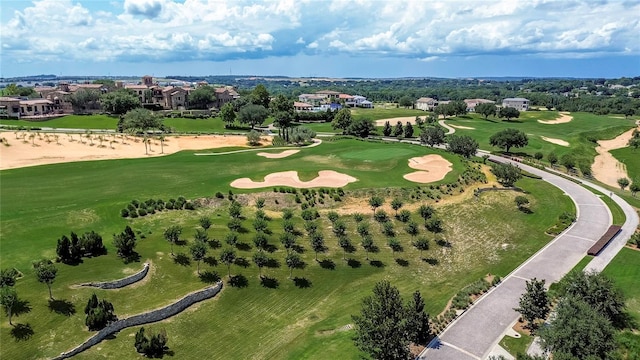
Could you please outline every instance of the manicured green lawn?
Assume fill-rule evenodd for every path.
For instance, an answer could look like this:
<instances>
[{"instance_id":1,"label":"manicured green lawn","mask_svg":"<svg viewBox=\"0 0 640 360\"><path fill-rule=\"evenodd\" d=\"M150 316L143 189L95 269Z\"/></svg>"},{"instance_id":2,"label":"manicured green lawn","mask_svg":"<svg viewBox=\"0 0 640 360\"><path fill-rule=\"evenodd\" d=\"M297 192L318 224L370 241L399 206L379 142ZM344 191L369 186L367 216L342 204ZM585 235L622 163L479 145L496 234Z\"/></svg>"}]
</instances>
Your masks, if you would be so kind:
<instances>
[{"instance_id":1,"label":"manicured green lawn","mask_svg":"<svg viewBox=\"0 0 640 360\"><path fill-rule=\"evenodd\" d=\"M520 332L520 338L516 338L508 336L506 336L500 341L500 345L511 354L516 357L519 354L526 354L527 349L532 342L534 338L531 336Z\"/></svg>"},{"instance_id":2,"label":"manicured green lawn","mask_svg":"<svg viewBox=\"0 0 640 360\"><path fill-rule=\"evenodd\" d=\"M0 120L0 124L5 125L32 127L70 128L73 129L107 129L114 130L118 122L118 117L113 117L105 115L69 115L44 121L11 120Z\"/></svg>"},{"instance_id":3,"label":"manicured green lawn","mask_svg":"<svg viewBox=\"0 0 640 360\"><path fill-rule=\"evenodd\" d=\"M428 115L430 113L420 110L400 108L389 108L387 109L379 107L369 109L363 108L352 108L351 111L353 117L357 119L358 118L368 118L373 120L377 120L389 118L404 117L415 116L419 116L423 117Z\"/></svg>"},{"instance_id":4,"label":"manicured green lawn","mask_svg":"<svg viewBox=\"0 0 640 360\"><path fill-rule=\"evenodd\" d=\"M635 181L640 183L640 149L634 149L630 147L626 147L624 148L618 149L610 151L612 155L626 166L628 175L629 175L631 182Z\"/></svg>"}]
</instances>

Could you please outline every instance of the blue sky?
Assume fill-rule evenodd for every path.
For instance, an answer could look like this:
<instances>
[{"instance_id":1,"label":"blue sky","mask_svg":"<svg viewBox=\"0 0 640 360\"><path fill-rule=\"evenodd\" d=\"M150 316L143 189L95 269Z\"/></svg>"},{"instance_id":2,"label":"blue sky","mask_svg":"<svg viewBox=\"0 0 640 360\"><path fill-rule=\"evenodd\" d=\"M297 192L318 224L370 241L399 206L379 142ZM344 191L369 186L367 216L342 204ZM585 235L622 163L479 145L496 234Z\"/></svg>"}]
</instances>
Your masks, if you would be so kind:
<instances>
[{"instance_id":1,"label":"blue sky","mask_svg":"<svg viewBox=\"0 0 640 360\"><path fill-rule=\"evenodd\" d=\"M265 75L347 77L465 77L497 76L615 77L640 75L640 0L615 1L597 0L457 0L453 1L409 0L378 1L364 0L276 0L272 1L172 0L38 0L30 1L2 0L0 16L0 77L42 74L71 75Z\"/></svg>"}]
</instances>

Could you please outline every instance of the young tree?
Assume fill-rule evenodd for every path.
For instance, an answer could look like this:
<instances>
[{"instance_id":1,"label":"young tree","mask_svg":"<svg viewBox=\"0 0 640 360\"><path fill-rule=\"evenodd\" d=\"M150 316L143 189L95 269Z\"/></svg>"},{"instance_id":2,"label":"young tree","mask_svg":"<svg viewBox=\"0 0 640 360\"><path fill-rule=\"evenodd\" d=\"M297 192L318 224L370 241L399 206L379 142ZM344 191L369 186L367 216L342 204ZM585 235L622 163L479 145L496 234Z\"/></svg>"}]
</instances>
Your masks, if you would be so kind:
<instances>
[{"instance_id":1,"label":"young tree","mask_svg":"<svg viewBox=\"0 0 640 360\"><path fill-rule=\"evenodd\" d=\"M291 278L293 269L302 267L303 263L304 264L302 260L298 254L294 253L289 253L286 258L285 261L287 265L287 266L290 270L290 273L289 278Z\"/></svg>"},{"instance_id":2,"label":"young tree","mask_svg":"<svg viewBox=\"0 0 640 360\"><path fill-rule=\"evenodd\" d=\"M524 196L516 196L514 200L519 210L521 210L525 209L529 202L528 198Z\"/></svg>"},{"instance_id":3,"label":"young tree","mask_svg":"<svg viewBox=\"0 0 640 360\"><path fill-rule=\"evenodd\" d=\"M382 197L378 196L372 196L369 200L368 202L373 211L373 215L375 216L376 210L384 204L384 200Z\"/></svg>"},{"instance_id":4,"label":"young tree","mask_svg":"<svg viewBox=\"0 0 640 360\"><path fill-rule=\"evenodd\" d=\"M420 216L424 220L426 225L427 220L431 218L434 214L435 210L432 206L428 205L421 205L418 210L418 212Z\"/></svg>"},{"instance_id":5,"label":"young tree","mask_svg":"<svg viewBox=\"0 0 640 360\"><path fill-rule=\"evenodd\" d=\"M16 291L13 287L7 286L2 286L0 289L0 304L6 313L8 317L9 325L13 325L12 322L12 316L14 309L18 302L18 297Z\"/></svg>"},{"instance_id":6,"label":"young tree","mask_svg":"<svg viewBox=\"0 0 640 360\"><path fill-rule=\"evenodd\" d=\"M225 235L225 243L226 243L231 246L236 246L238 242L238 233L234 231L231 231Z\"/></svg>"},{"instance_id":7,"label":"young tree","mask_svg":"<svg viewBox=\"0 0 640 360\"><path fill-rule=\"evenodd\" d=\"M528 145L528 137L523 131L511 128L508 128L492 135L489 140L490 145L505 148L506 152L508 153L511 147L521 148Z\"/></svg>"},{"instance_id":8,"label":"young tree","mask_svg":"<svg viewBox=\"0 0 640 360\"><path fill-rule=\"evenodd\" d=\"M403 203L401 199L396 197L391 202L391 206L395 213L396 218L398 214L398 210L403 207Z\"/></svg>"},{"instance_id":9,"label":"young tree","mask_svg":"<svg viewBox=\"0 0 640 360\"><path fill-rule=\"evenodd\" d=\"M516 166L512 164L507 164L497 163L492 165L491 170L501 184L506 187L511 187L518 180L522 177L521 170Z\"/></svg>"},{"instance_id":10,"label":"young tree","mask_svg":"<svg viewBox=\"0 0 640 360\"><path fill-rule=\"evenodd\" d=\"M113 235L113 244L117 251L118 256L126 259L127 258L134 254L136 245L136 236L132 229L127 225L125 229L122 233Z\"/></svg>"},{"instance_id":11,"label":"young tree","mask_svg":"<svg viewBox=\"0 0 640 360\"><path fill-rule=\"evenodd\" d=\"M484 116L485 120L490 116L495 116L497 112L497 108L495 104L491 103L482 103L475 106L475 112Z\"/></svg>"},{"instance_id":12,"label":"young tree","mask_svg":"<svg viewBox=\"0 0 640 360\"><path fill-rule=\"evenodd\" d=\"M629 186L630 182L629 179L625 178L619 178L617 181L617 182L621 189L622 190L624 191L627 186Z\"/></svg>"},{"instance_id":13,"label":"young tree","mask_svg":"<svg viewBox=\"0 0 640 360\"><path fill-rule=\"evenodd\" d=\"M196 241L191 245L190 250L191 256L193 260L197 262L197 274L200 275L199 267L200 261L202 261L205 257L207 252L207 248L204 242L198 241Z\"/></svg>"},{"instance_id":14,"label":"young tree","mask_svg":"<svg viewBox=\"0 0 640 360\"><path fill-rule=\"evenodd\" d=\"M258 248L261 252L265 250L268 245L268 239L267 235L263 232L257 232L254 237L253 240L254 245Z\"/></svg>"},{"instance_id":15,"label":"young tree","mask_svg":"<svg viewBox=\"0 0 640 360\"><path fill-rule=\"evenodd\" d=\"M271 113L274 118L274 124L279 130L279 135L284 138L288 142L289 140L289 134L288 130L293 122L295 117L295 113L293 101L281 94L277 96L270 102L269 107Z\"/></svg>"},{"instance_id":16,"label":"young tree","mask_svg":"<svg viewBox=\"0 0 640 360\"><path fill-rule=\"evenodd\" d=\"M445 133L441 126L428 126L420 133L420 143L428 145L432 147L438 145L444 144L445 140Z\"/></svg>"},{"instance_id":17,"label":"young tree","mask_svg":"<svg viewBox=\"0 0 640 360\"><path fill-rule=\"evenodd\" d=\"M389 121L386 121L383 128L383 134L385 137L389 137L390 136L392 132L392 128Z\"/></svg>"},{"instance_id":18,"label":"young tree","mask_svg":"<svg viewBox=\"0 0 640 360\"><path fill-rule=\"evenodd\" d=\"M223 250L220 255L220 261L226 264L228 268L228 275L231 279L230 266L235 262L236 258L236 254L234 250L229 248Z\"/></svg>"},{"instance_id":19,"label":"young tree","mask_svg":"<svg viewBox=\"0 0 640 360\"><path fill-rule=\"evenodd\" d=\"M145 154L148 154L148 145L147 138L149 130L158 130L163 128L162 119L149 110L141 108L137 108L129 111L124 115L123 130L125 131L129 130L142 132L143 136L143 141L145 145Z\"/></svg>"},{"instance_id":20,"label":"young tree","mask_svg":"<svg viewBox=\"0 0 640 360\"><path fill-rule=\"evenodd\" d=\"M396 251L400 251L402 250L402 246L397 238L393 237L388 239L388 245L391 249L394 254L395 254Z\"/></svg>"},{"instance_id":21,"label":"young tree","mask_svg":"<svg viewBox=\"0 0 640 360\"><path fill-rule=\"evenodd\" d=\"M357 225L357 231L359 235L359 236L363 237L363 238L371 234L370 233L369 224L366 222L362 222Z\"/></svg>"},{"instance_id":22,"label":"young tree","mask_svg":"<svg viewBox=\"0 0 640 360\"><path fill-rule=\"evenodd\" d=\"M368 256L369 252L373 251L375 248L374 241L373 243L373 238L371 235L367 235L362 238L362 240L361 244L366 253L366 260L369 260Z\"/></svg>"},{"instance_id":23,"label":"young tree","mask_svg":"<svg viewBox=\"0 0 640 360\"><path fill-rule=\"evenodd\" d=\"M409 334L409 340L416 344L425 345L430 338L431 334L429 318L429 314L424 311L425 304L420 292L416 290L411 298L406 305L406 310L407 312L406 317L408 322L407 326Z\"/></svg>"},{"instance_id":24,"label":"young tree","mask_svg":"<svg viewBox=\"0 0 640 360\"><path fill-rule=\"evenodd\" d=\"M362 301L362 307L359 315L351 317L355 324L356 337L353 339L357 347L368 354L374 359L397 360L406 360L409 355L408 323L405 309L399 290L386 281L377 282L373 290L373 295L365 297Z\"/></svg>"},{"instance_id":25,"label":"young tree","mask_svg":"<svg viewBox=\"0 0 640 360\"><path fill-rule=\"evenodd\" d=\"M557 164L558 160L558 159L557 155L553 152L552 152L547 155L547 158L552 168Z\"/></svg>"},{"instance_id":26,"label":"young tree","mask_svg":"<svg viewBox=\"0 0 640 360\"><path fill-rule=\"evenodd\" d=\"M461 155L466 158L470 158L471 156L475 155L479 146L478 142L472 138L466 135L452 135L448 137L448 142L447 149L453 153Z\"/></svg>"},{"instance_id":27,"label":"young tree","mask_svg":"<svg viewBox=\"0 0 640 360\"><path fill-rule=\"evenodd\" d=\"M280 235L280 240L283 246L287 251L287 254L289 254L291 250L296 244L296 240L294 235L288 232L285 232Z\"/></svg>"},{"instance_id":28,"label":"young tree","mask_svg":"<svg viewBox=\"0 0 640 360\"><path fill-rule=\"evenodd\" d=\"M212 226L212 222L210 218L207 216L202 216L199 220L199 224L205 232Z\"/></svg>"},{"instance_id":29,"label":"young tree","mask_svg":"<svg viewBox=\"0 0 640 360\"><path fill-rule=\"evenodd\" d=\"M18 273L15 269L11 268L5 268L0 271L0 287L5 286L14 286L17 278L18 277Z\"/></svg>"},{"instance_id":30,"label":"young tree","mask_svg":"<svg viewBox=\"0 0 640 360\"><path fill-rule=\"evenodd\" d=\"M253 254L253 261L259 269L259 275L261 279L262 277L262 268L267 265L267 264L269 260L267 256L264 252L260 251Z\"/></svg>"},{"instance_id":31,"label":"young tree","mask_svg":"<svg viewBox=\"0 0 640 360\"><path fill-rule=\"evenodd\" d=\"M506 118L508 122L509 121L513 118L517 118L520 116L520 112L516 109L512 107L504 107L499 110L498 115L498 116L502 118Z\"/></svg>"},{"instance_id":32,"label":"young tree","mask_svg":"<svg viewBox=\"0 0 640 360\"><path fill-rule=\"evenodd\" d=\"M420 251L420 257L422 258L423 251L429 249L429 240L425 237L420 237L412 243L415 248Z\"/></svg>"},{"instance_id":33,"label":"young tree","mask_svg":"<svg viewBox=\"0 0 640 360\"><path fill-rule=\"evenodd\" d=\"M225 122L225 126L226 128L230 128L232 126L236 119L236 114L234 110L233 105L230 101L224 105L222 107L220 110L219 115L221 119Z\"/></svg>"},{"instance_id":34,"label":"young tree","mask_svg":"<svg viewBox=\"0 0 640 360\"><path fill-rule=\"evenodd\" d=\"M538 328L537 320L544 320L548 316L550 309L550 301L545 288L545 279L539 280L534 278L526 282L526 292L519 298L519 307L514 309L516 311L520 313L523 319L527 321L527 325L530 330L534 330Z\"/></svg>"},{"instance_id":35,"label":"young tree","mask_svg":"<svg viewBox=\"0 0 640 360\"><path fill-rule=\"evenodd\" d=\"M149 358L162 358L168 348L167 348L166 344L168 339L165 331L163 330L156 334L151 334L149 338L145 334L144 327L141 327L139 331L135 335L135 339L134 346L137 352L143 354Z\"/></svg>"},{"instance_id":36,"label":"young tree","mask_svg":"<svg viewBox=\"0 0 640 360\"><path fill-rule=\"evenodd\" d=\"M405 227L405 231L413 238L418 235L420 231L419 228L418 224L413 221L410 221Z\"/></svg>"},{"instance_id":37,"label":"young tree","mask_svg":"<svg viewBox=\"0 0 640 360\"><path fill-rule=\"evenodd\" d=\"M235 201L232 201L229 207L229 216L232 218L239 218L243 215L241 213L242 209L242 205L239 202Z\"/></svg>"},{"instance_id":38,"label":"young tree","mask_svg":"<svg viewBox=\"0 0 640 360\"><path fill-rule=\"evenodd\" d=\"M639 184L637 180L633 180L635 181L629 186L629 190L630 190L633 197L635 197L637 192L640 192L640 182Z\"/></svg>"},{"instance_id":39,"label":"young tree","mask_svg":"<svg viewBox=\"0 0 640 360\"><path fill-rule=\"evenodd\" d=\"M347 237L340 237L338 240L339 247L340 246L343 250L343 260L347 259L346 258L346 252L351 250L353 247L353 246L350 241Z\"/></svg>"},{"instance_id":40,"label":"young tree","mask_svg":"<svg viewBox=\"0 0 640 360\"><path fill-rule=\"evenodd\" d=\"M534 157L538 162L542 160L544 156L542 152L536 152L534 155Z\"/></svg>"},{"instance_id":41,"label":"young tree","mask_svg":"<svg viewBox=\"0 0 640 360\"><path fill-rule=\"evenodd\" d=\"M318 253L327 251L326 250L325 241L324 242L324 237L322 233L316 232L311 235L311 246L315 253L315 260L318 261Z\"/></svg>"},{"instance_id":42,"label":"young tree","mask_svg":"<svg viewBox=\"0 0 640 360\"><path fill-rule=\"evenodd\" d=\"M55 280L57 273L57 269L51 261L47 259L43 259L33 263L35 274L39 282L44 283L47 285L49 292L49 296L52 301L54 299L52 295L51 285Z\"/></svg>"},{"instance_id":43,"label":"young tree","mask_svg":"<svg viewBox=\"0 0 640 360\"><path fill-rule=\"evenodd\" d=\"M182 227L181 227L177 225L173 225L166 229L163 234L164 238L171 244L171 255L173 256L174 254L173 249L173 245L177 243L182 232Z\"/></svg>"}]
</instances>

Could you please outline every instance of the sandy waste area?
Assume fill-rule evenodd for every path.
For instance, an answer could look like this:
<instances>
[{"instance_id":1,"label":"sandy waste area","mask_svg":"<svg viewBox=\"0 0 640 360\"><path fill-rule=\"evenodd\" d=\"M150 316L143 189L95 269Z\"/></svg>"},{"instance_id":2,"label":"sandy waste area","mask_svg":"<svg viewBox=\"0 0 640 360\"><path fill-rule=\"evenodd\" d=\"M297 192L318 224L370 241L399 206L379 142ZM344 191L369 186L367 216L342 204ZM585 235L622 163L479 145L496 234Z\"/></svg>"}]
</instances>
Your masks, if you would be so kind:
<instances>
[{"instance_id":1,"label":"sandy waste area","mask_svg":"<svg viewBox=\"0 0 640 360\"><path fill-rule=\"evenodd\" d=\"M248 178L242 178L234 180L230 185L233 187L243 189L250 189L277 186L286 186L298 188L329 187L336 188L345 186L350 183L357 181L357 179L351 176L331 170L323 170L318 172L318 176L310 181L300 181L297 171L289 171L272 173L265 176L263 181L254 181Z\"/></svg>"},{"instance_id":2,"label":"sandy waste area","mask_svg":"<svg viewBox=\"0 0 640 360\"><path fill-rule=\"evenodd\" d=\"M592 167L593 176L598 180L606 184L614 187L618 187L617 180L621 178L629 178L625 165L618 161L609 151L626 147L633 134L634 129L632 129L611 140L602 140L598 141L598 145L595 149L598 154L594 159ZM638 128L640 131L640 121L638 121Z\"/></svg>"},{"instance_id":3,"label":"sandy waste area","mask_svg":"<svg viewBox=\"0 0 640 360\"><path fill-rule=\"evenodd\" d=\"M470 130L475 130L475 128L471 127L458 125L448 124L450 126L457 129Z\"/></svg>"},{"instance_id":4,"label":"sandy waste area","mask_svg":"<svg viewBox=\"0 0 640 360\"><path fill-rule=\"evenodd\" d=\"M256 155L271 159L278 159L287 157L294 154L298 153L300 150L286 150L279 153L274 153L260 152L256 154Z\"/></svg>"},{"instance_id":5,"label":"sandy waste area","mask_svg":"<svg viewBox=\"0 0 640 360\"><path fill-rule=\"evenodd\" d=\"M391 126L395 126L399 120L401 122L403 126L408 122L414 125L416 124L415 119L416 121L416 116L411 116L407 117L402 117L390 118L378 120L375 121L375 125L378 126L384 126L388 120ZM425 117L420 117L424 120Z\"/></svg>"},{"instance_id":6,"label":"sandy waste area","mask_svg":"<svg viewBox=\"0 0 640 360\"><path fill-rule=\"evenodd\" d=\"M570 114L569 112L559 112L559 117L553 120L538 120L539 123L546 124L558 124L567 123L573 120L573 118Z\"/></svg>"},{"instance_id":7,"label":"sandy waste area","mask_svg":"<svg viewBox=\"0 0 640 360\"><path fill-rule=\"evenodd\" d=\"M446 174L452 170L452 163L445 159L439 155L431 154L426 156L410 158L408 165L412 168L420 171L410 173L403 176L406 180L419 183L428 183L442 180L446 175Z\"/></svg>"},{"instance_id":8,"label":"sandy waste area","mask_svg":"<svg viewBox=\"0 0 640 360\"><path fill-rule=\"evenodd\" d=\"M567 141L561 139L545 137L546 136L541 136L541 139L548 142L558 145L562 146L567 147L570 145Z\"/></svg>"},{"instance_id":9,"label":"sandy waste area","mask_svg":"<svg viewBox=\"0 0 640 360\"><path fill-rule=\"evenodd\" d=\"M162 145L159 139L155 139L151 141L149 153L145 155L145 148L142 138L133 137L122 134L89 134L74 134L52 133L2 132L0 136L5 139L4 145L0 145L0 170L48 164L82 161L113 159L138 158L161 156L184 150L199 150L235 146L247 146L246 136L205 135L201 136L167 136Z\"/></svg>"}]
</instances>

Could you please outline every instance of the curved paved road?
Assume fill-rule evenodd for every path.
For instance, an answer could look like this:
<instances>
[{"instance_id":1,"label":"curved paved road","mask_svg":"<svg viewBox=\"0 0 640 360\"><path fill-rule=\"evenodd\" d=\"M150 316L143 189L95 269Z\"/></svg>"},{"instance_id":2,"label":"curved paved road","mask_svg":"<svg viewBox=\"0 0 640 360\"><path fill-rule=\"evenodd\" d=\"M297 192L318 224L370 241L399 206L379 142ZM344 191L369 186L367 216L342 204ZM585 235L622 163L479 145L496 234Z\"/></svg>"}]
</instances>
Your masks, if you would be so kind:
<instances>
[{"instance_id":1,"label":"curved paved road","mask_svg":"<svg viewBox=\"0 0 640 360\"><path fill-rule=\"evenodd\" d=\"M446 131L445 135L449 135L455 133L456 129L452 127L445 123L445 120L440 120L438 121L439 125L440 125L446 129L447 129L447 133Z\"/></svg>"},{"instance_id":2,"label":"curved paved road","mask_svg":"<svg viewBox=\"0 0 640 360\"><path fill-rule=\"evenodd\" d=\"M574 224L507 276L502 283L482 298L455 321L421 353L418 359L485 359L500 340L505 332L517 319L519 314L512 309L518 306L518 300L525 289L525 282L533 277L546 280L547 284L557 281L570 270L585 256L588 249L605 232L612 222L612 217L608 208L600 198L576 183L538 169L520 163L516 164L528 172L541 176L544 180L561 189L576 203L578 219ZM624 226L623 231L592 263L601 263L616 255L638 223L637 215L630 206L614 195L614 200L620 200L628 219ZM510 162L500 157L491 156L492 159L503 162ZM610 193L601 188L604 194Z\"/></svg>"}]
</instances>

